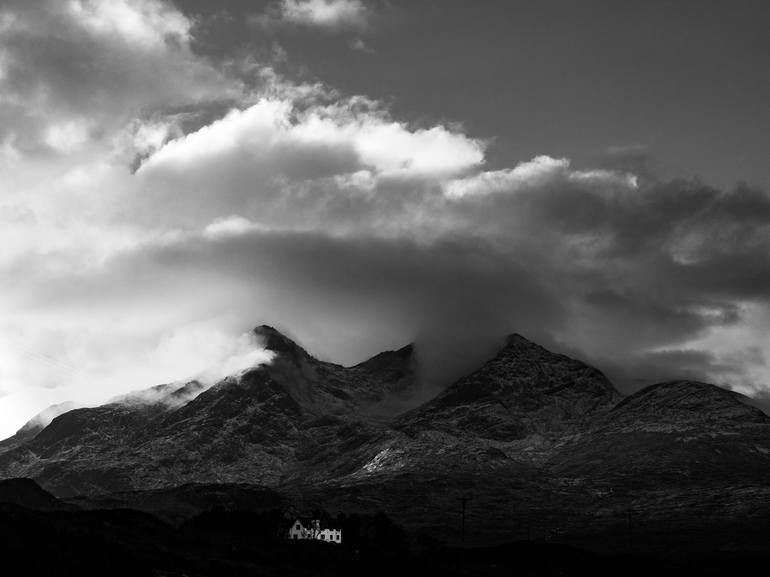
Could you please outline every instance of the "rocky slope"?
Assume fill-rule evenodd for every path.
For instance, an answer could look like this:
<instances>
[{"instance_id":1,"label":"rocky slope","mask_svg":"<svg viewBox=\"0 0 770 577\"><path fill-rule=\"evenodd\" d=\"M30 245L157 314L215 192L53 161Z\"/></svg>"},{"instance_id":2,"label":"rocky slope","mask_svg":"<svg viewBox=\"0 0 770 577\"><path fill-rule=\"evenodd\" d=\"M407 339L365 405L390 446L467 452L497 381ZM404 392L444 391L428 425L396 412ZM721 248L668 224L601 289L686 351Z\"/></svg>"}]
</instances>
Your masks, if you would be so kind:
<instances>
[{"instance_id":1,"label":"rocky slope","mask_svg":"<svg viewBox=\"0 0 770 577\"><path fill-rule=\"evenodd\" d=\"M770 417L749 403L745 396L709 384L687 381L673 381L650 386L624 399L610 411L597 419L587 431L569 440L552 458L555 470L564 475L579 477L605 478L609 481L649 485L657 483L690 485L695 481L701 484L744 480L751 482L770 471Z\"/></svg>"},{"instance_id":2,"label":"rocky slope","mask_svg":"<svg viewBox=\"0 0 770 577\"><path fill-rule=\"evenodd\" d=\"M397 421L397 426L409 431L439 430L458 436L471 436L500 441L512 441L534 435L548 436L561 435L582 428L597 415L610 409L620 396L605 376L599 371L581 362L562 355L556 355L518 335L511 335L498 355L473 373L461 379L435 398Z\"/></svg>"},{"instance_id":3,"label":"rocky slope","mask_svg":"<svg viewBox=\"0 0 770 577\"><path fill-rule=\"evenodd\" d=\"M272 328L263 326L254 330L276 356L273 362L228 378L204 391L194 382L174 387L164 385L122 397L100 407L76 409L62 414L36 435L10 445L0 457L0 470L4 476L29 476L62 495L149 488L193 482L244 482L272 485L307 474L379 435L385 434L387 418L417 390L412 347L384 353L351 369L315 359L295 343ZM325 477L335 471L323 470Z\"/></svg>"},{"instance_id":4,"label":"rocky slope","mask_svg":"<svg viewBox=\"0 0 770 577\"><path fill-rule=\"evenodd\" d=\"M188 483L244 483L271 487L296 507L370 511L382 509L409 528L457 540L455 516L461 497L473 500L467 519L479 543L541 535L615 534L627 524L630 509L653 530L662 522L702 527L770 515L770 491L765 487L770 470L770 419L743 396L711 385L686 381L660 383L623 399L601 372L577 360L550 352L518 335L509 336L495 357L427 402L422 402L413 346L383 353L351 368L320 361L275 329L260 326L255 332L276 355L272 362L226 379L205 390L198 382L163 387L118 399L104 406L65 412L33 436L15 440L0 453L0 477L32 477L58 496L158 489Z\"/></svg>"},{"instance_id":5,"label":"rocky slope","mask_svg":"<svg viewBox=\"0 0 770 577\"><path fill-rule=\"evenodd\" d=\"M52 405L42 411L33 417L26 423L12 436L4 440L0 441L0 453L15 447L33 438L47 426L48 426L55 417L76 408L75 404L70 402L63 403Z\"/></svg>"}]
</instances>

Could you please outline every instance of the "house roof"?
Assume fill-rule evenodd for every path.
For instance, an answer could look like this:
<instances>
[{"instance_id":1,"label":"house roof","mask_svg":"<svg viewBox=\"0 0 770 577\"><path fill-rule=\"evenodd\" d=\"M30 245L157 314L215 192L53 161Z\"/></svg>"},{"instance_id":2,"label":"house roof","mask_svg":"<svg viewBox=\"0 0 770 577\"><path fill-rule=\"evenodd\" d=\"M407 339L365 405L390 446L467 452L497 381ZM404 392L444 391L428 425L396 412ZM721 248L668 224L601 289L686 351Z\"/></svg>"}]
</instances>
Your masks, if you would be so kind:
<instances>
[{"instance_id":1,"label":"house roof","mask_svg":"<svg viewBox=\"0 0 770 577\"><path fill-rule=\"evenodd\" d=\"M319 519L311 517L296 517L292 523L292 527L299 520L303 527L308 528L310 527L313 521L318 520L319 522L319 526L321 530L327 529L336 530L341 530L341 527L331 519Z\"/></svg>"}]
</instances>

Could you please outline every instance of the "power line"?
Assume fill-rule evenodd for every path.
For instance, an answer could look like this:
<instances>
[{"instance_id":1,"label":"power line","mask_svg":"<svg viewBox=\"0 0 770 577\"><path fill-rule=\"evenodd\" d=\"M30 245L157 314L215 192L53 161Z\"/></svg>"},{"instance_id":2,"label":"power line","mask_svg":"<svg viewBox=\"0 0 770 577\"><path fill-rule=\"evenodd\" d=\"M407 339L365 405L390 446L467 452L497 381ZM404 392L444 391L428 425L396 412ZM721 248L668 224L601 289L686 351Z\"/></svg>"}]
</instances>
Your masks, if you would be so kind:
<instances>
[{"instance_id":1,"label":"power line","mask_svg":"<svg viewBox=\"0 0 770 577\"><path fill-rule=\"evenodd\" d=\"M9 344L20 353L31 359L45 363L49 366L64 370L74 375L78 375L82 372L69 362L34 350L19 342L0 335L0 340Z\"/></svg>"}]
</instances>

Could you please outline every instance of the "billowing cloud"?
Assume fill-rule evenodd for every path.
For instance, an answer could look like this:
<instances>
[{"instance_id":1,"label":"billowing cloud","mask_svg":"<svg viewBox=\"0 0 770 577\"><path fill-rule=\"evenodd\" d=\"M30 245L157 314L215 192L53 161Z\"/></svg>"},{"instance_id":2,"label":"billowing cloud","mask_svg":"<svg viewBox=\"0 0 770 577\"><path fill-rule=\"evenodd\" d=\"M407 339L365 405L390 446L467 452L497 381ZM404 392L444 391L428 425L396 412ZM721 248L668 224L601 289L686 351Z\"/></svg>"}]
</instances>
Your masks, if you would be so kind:
<instances>
[{"instance_id":1,"label":"billowing cloud","mask_svg":"<svg viewBox=\"0 0 770 577\"><path fill-rule=\"evenodd\" d=\"M271 13L268 19L298 25L336 31L336 30L349 29L359 30L364 29L369 25L372 13L370 8L361 0L282 0L272 7Z\"/></svg>"},{"instance_id":2,"label":"billowing cloud","mask_svg":"<svg viewBox=\"0 0 770 577\"><path fill-rule=\"evenodd\" d=\"M547 185L552 186L561 184L576 183L588 184L592 186L614 189L621 188L636 188L637 181L635 175L604 170L570 170L570 161L564 158L557 159L546 156L539 156L529 161L520 163L514 168L482 172L463 179L452 181L444 190L449 198L458 199L468 196L499 194L515 194L517 190L530 188L534 185L540 186Z\"/></svg>"},{"instance_id":3,"label":"billowing cloud","mask_svg":"<svg viewBox=\"0 0 770 577\"><path fill-rule=\"evenodd\" d=\"M27 2L13 2L0 9L0 82L2 90L0 117L1 137L9 150L52 149L59 152L74 152L100 136L105 137L130 120L161 111L195 105L217 99L230 100L240 95L241 84L192 52L191 20L169 4L156 0L75 0L64 2L52 0L32 0Z\"/></svg>"},{"instance_id":4,"label":"billowing cloud","mask_svg":"<svg viewBox=\"0 0 770 577\"><path fill-rule=\"evenodd\" d=\"M263 359L264 351L241 338L253 326L264 322L288 330L322 358L348 363L417 339L425 380L438 387L491 353L503 335L516 330L546 345L591 360L629 389L654 379L688 376L709 379L761 395L770 388L765 330L770 320L770 199L766 191L745 186L723 191L692 180L662 181L626 165L577 168L567 159L543 155L491 170L484 164L488 141L442 124L418 126L394 116L380 102L340 94L319 84L291 83L262 68L247 73L217 65L195 53L191 21L170 4L156 0L116 0L112 2L7 2L0 21L0 116L4 117L0 165L0 420L7 434L45 406L70 399L84 405L158 383L172 383L214 370L209 380Z\"/></svg>"},{"instance_id":5,"label":"billowing cloud","mask_svg":"<svg viewBox=\"0 0 770 577\"><path fill-rule=\"evenodd\" d=\"M169 142L149 158L136 173L147 191L146 202L171 207L178 218L187 215L203 224L208 219L238 214L261 219L273 225L295 225L321 212L330 213L329 225L344 224L344 214L379 216L370 210L377 186L391 186L394 205L402 195L411 195L414 202L420 201L411 191L469 171L484 162L484 143L440 126L423 129L413 129L388 117L384 112L366 107L360 111L356 99L299 109L293 101L285 99L262 99L245 110L232 110L225 117L186 136ZM375 202L382 204L389 201L382 195Z\"/></svg>"}]
</instances>

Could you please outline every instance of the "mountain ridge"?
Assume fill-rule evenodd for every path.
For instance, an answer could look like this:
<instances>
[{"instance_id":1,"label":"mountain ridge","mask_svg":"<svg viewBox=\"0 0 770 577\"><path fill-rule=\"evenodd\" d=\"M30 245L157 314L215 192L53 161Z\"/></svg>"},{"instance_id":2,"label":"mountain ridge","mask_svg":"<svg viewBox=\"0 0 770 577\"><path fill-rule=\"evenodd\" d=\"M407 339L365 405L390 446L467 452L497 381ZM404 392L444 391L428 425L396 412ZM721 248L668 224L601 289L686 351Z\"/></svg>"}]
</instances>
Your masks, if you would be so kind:
<instances>
[{"instance_id":1,"label":"mountain ridge","mask_svg":"<svg viewBox=\"0 0 770 577\"><path fill-rule=\"evenodd\" d=\"M602 372L581 361L552 352L513 333L493 357L428 400L422 400L415 346L384 352L349 368L319 360L272 327L259 327L254 331L275 354L273 361L227 377L178 406L121 402L63 413L33 438L0 452L0 476L31 477L59 497L151 490L194 483L260 485L279 492L288 502L367 509L380 508L415 530L444 527L453 500L468 492L474 493L476 506L488 512L483 524L521 531L517 520L522 514L547 519L580 519L601 510L613 515L631 502L645 515L658 516L665 502L684 502L696 512L705 505L692 497L699 491L727 503L719 514L729 518L747 513L730 495L741 493L762 512L765 480L770 471L770 419L740 394L705 383L678 381L658 383L623 398ZM520 513L512 517L506 513L514 503Z\"/></svg>"},{"instance_id":2,"label":"mountain ridge","mask_svg":"<svg viewBox=\"0 0 770 577\"><path fill-rule=\"evenodd\" d=\"M470 430L487 438L504 441L517 439L533 433L549 433L553 428L569 427L576 419L589 418L593 412L608 408L622 396L601 372L586 364L566 356L553 353L515 333L505 338L505 344L493 358L475 371L452 384L435 398L402 419L403 427L429 427L445 430Z\"/></svg>"}]
</instances>

